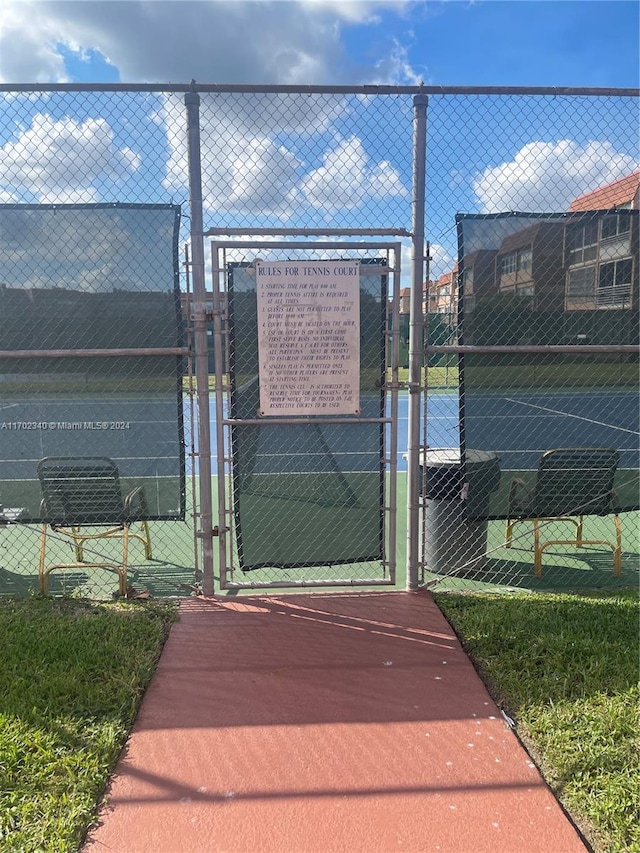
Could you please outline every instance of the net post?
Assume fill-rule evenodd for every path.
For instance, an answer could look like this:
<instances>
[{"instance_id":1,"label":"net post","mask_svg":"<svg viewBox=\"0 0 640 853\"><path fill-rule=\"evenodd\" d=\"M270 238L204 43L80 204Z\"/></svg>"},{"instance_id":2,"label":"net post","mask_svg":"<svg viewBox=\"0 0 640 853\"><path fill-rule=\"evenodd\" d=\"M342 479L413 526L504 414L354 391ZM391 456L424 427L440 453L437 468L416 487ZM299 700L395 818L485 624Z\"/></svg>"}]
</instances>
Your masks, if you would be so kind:
<instances>
[{"instance_id":1,"label":"net post","mask_svg":"<svg viewBox=\"0 0 640 853\"><path fill-rule=\"evenodd\" d=\"M407 461L407 574L406 585L409 592L419 588L419 547L420 453L421 373L423 359L423 333L422 292L425 257L425 185L426 173L426 134L428 95L419 93L413 97L413 194L412 217L412 276L409 337L409 407Z\"/></svg>"},{"instance_id":2,"label":"net post","mask_svg":"<svg viewBox=\"0 0 640 853\"><path fill-rule=\"evenodd\" d=\"M214 595L213 570L213 538L210 422L208 380L208 349L206 319L206 294L203 227L200 135L199 116L200 98L192 82L192 89L183 96L187 115L189 191L191 219L190 236L192 253L193 307L193 317L199 449L200 529L197 534L202 543L202 591L204 595Z\"/></svg>"}]
</instances>

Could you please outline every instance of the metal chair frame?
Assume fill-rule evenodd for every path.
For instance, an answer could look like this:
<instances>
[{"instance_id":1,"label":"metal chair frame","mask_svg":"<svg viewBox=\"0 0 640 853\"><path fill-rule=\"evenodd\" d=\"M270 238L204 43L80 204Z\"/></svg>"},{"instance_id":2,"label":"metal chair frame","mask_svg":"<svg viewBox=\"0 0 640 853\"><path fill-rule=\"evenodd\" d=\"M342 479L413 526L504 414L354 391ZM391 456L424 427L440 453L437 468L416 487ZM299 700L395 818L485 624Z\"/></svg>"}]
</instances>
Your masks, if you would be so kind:
<instances>
[{"instance_id":1,"label":"metal chair frame","mask_svg":"<svg viewBox=\"0 0 640 853\"><path fill-rule=\"evenodd\" d=\"M621 576L622 530L613 483L619 459L618 451L608 448L559 448L542 453L533 490L520 478L515 478L510 484L505 541L505 548L512 548L514 526L522 522L532 522L534 534L534 572L536 577L542 577L542 558L545 550L554 545L573 545L580 548L586 545L603 545L612 548L614 576ZM615 542L608 540L585 539L583 535L584 516L591 515L614 515ZM562 521L572 523L577 530L574 539L548 539L541 543L541 523ZM580 490L581 472L589 472L583 477L590 489Z\"/></svg>"},{"instance_id":2,"label":"metal chair frame","mask_svg":"<svg viewBox=\"0 0 640 853\"><path fill-rule=\"evenodd\" d=\"M57 569L102 568L117 572L119 595L126 597L130 538L143 543L146 560L152 559L152 547L147 519L148 513L143 487L136 487L123 498L117 466L109 457L48 457L39 461L37 468L42 491L41 512L42 521L39 562L39 586L44 595L48 594L49 573ZM122 562L84 561L84 542L102 539L118 539L122 541ZM73 542L76 561L46 566L46 547L49 527L57 534L67 537ZM103 527L107 529L96 532L83 532L86 527ZM141 525L138 533L130 529L135 522Z\"/></svg>"}]
</instances>

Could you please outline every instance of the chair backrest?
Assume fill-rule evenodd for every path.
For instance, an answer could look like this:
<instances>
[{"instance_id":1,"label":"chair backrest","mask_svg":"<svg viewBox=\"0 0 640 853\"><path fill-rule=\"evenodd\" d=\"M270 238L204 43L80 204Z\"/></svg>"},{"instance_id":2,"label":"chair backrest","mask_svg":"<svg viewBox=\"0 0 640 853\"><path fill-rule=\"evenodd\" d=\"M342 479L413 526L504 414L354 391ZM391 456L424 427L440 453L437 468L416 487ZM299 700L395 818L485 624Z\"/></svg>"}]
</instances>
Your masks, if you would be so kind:
<instances>
[{"instance_id":1,"label":"chair backrest","mask_svg":"<svg viewBox=\"0 0 640 853\"><path fill-rule=\"evenodd\" d=\"M618 450L608 448L561 448L548 451L542 455L539 464L535 488L535 514L539 517L550 517L564 515L606 515L612 512L612 504L614 480L619 458Z\"/></svg>"},{"instance_id":2,"label":"chair backrest","mask_svg":"<svg viewBox=\"0 0 640 853\"><path fill-rule=\"evenodd\" d=\"M59 527L75 525L111 525L123 523L125 514L118 470L114 462L106 457L46 457L38 463L37 470L42 492L42 521Z\"/></svg>"}]
</instances>

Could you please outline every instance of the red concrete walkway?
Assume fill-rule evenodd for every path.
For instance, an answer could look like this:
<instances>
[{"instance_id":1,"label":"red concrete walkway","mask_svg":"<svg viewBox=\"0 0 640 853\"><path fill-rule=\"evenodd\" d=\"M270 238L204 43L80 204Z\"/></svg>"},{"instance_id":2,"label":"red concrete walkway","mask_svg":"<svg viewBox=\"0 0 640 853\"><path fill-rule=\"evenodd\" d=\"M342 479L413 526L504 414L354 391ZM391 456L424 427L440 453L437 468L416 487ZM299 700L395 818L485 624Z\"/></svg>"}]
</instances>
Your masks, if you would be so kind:
<instances>
[{"instance_id":1,"label":"red concrete walkway","mask_svg":"<svg viewBox=\"0 0 640 853\"><path fill-rule=\"evenodd\" d=\"M181 606L181 621L174 626L116 772L99 823L84 847L85 853L219 853L373 853L437 851L453 853L583 853L586 849L484 688L446 621L426 593L352 593L188 600Z\"/></svg>"}]
</instances>

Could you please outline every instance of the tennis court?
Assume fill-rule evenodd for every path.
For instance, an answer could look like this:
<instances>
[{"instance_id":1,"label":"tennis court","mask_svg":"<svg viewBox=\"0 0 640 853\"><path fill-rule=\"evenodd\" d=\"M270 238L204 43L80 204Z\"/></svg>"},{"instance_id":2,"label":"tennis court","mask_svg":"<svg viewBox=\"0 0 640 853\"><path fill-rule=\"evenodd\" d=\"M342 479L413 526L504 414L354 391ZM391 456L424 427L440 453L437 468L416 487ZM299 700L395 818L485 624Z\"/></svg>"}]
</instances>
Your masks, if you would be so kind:
<instances>
[{"instance_id":1,"label":"tennis court","mask_svg":"<svg viewBox=\"0 0 640 853\"><path fill-rule=\"evenodd\" d=\"M541 452L557 446L580 446L587 426L592 444L617 448L620 452L620 486L630 493L638 493L639 439L640 431L636 395L630 392L533 392L484 393L465 397L465 407L475 415L467 424L467 446L495 452L500 456L503 483L508 485L512 473L535 468ZM37 401L6 397L0 404L0 423L129 424L126 429L77 429L71 433L77 455L95 455L98 433L100 453L127 464L128 471L144 478L149 500L161 493L165 466L175 454L175 401L150 396L145 402L143 417L139 404L124 395L109 400L41 395ZM623 576L615 580L609 566L610 556L607 550L574 556L550 553L545 562L559 570L545 572L545 578L534 581L531 569L532 557L528 541L509 551L504 549L504 521L489 521L488 557L481 570L474 566L445 578L424 574L441 585L470 588L512 586L543 588L555 587L628 585L638 579L637 512L623 514ZM132 586L155 595L189 595L197 584L193 538L193 458L189 453L192 441L189 402L185 399L183 416L186 453L186 517L184 521L154 521L151 528L158 558L148 564L133 557ZM0 501L4 507L37 507L40 493L34 469L40 457L59 454L69 446L69 430L43 429L2 429L0 447ZM6 593L36 587L39 524L11 524L0 529L0 591ZM456 447L459 442L459 400L457 392L438 390L427 395L426 435L428 447ZM397 587L404 587L406 504L405 478L408 417L408 393L399 396L398 433L398 494ZM78 573L52 574L52 591L111 589L112 577ZM216 503L217 463L213 451L214 507ZM214 399L210 406L212 435L216 435ZM535 435L537 446L523 450L523 436L527 441ZM608 519L589 518L590 527L602 527Z\"/></svg>"}]
</instances>

